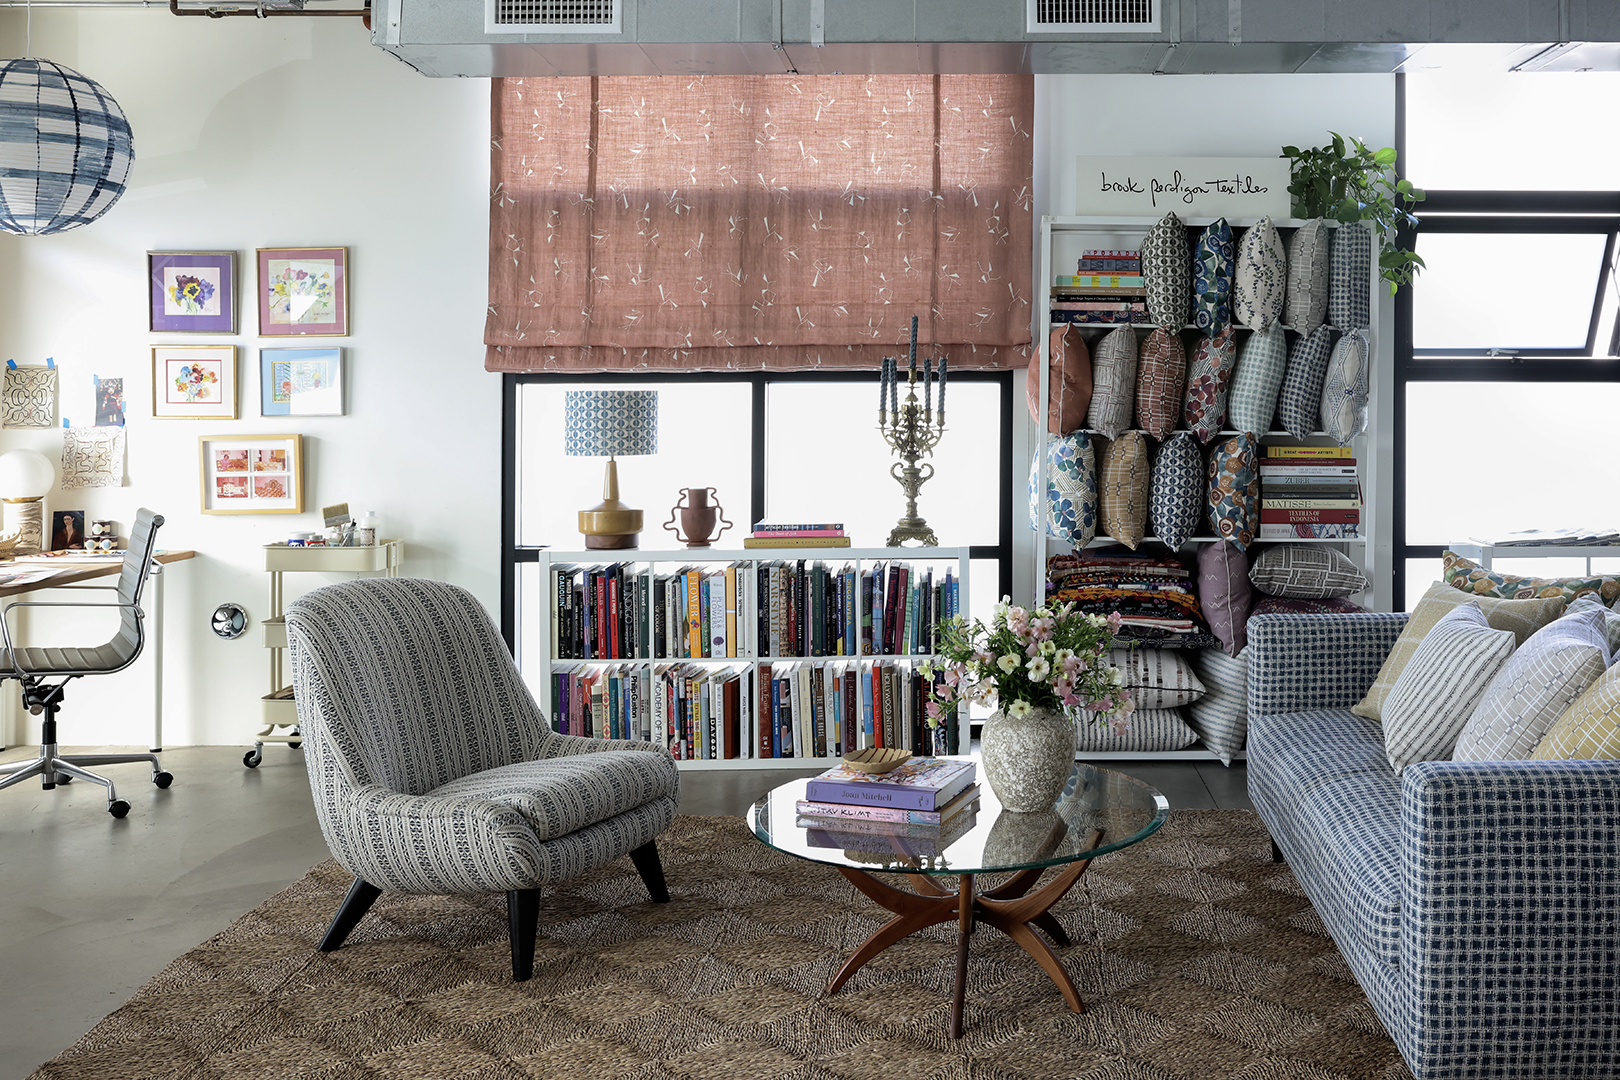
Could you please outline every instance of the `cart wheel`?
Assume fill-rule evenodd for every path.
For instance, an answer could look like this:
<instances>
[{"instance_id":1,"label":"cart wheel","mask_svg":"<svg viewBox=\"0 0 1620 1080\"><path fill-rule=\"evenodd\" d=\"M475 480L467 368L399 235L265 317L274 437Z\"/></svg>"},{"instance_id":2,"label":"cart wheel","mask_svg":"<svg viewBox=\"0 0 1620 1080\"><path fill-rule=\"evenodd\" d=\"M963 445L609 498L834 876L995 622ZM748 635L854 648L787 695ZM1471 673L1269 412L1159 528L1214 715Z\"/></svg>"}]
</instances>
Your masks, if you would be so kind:
<instances>
[{"instance_id":1,"label":"cart wheel","mask_svg":"<svg viewBox=\"0 0 1620 1080\"><path fill-rule=\"evenodd\" d=\"M287 745L292 749L297 749L302 746L301 735L301 731L299 727L295 726L292 730L290 734L297 741L289 741Z\"/></svg>"},{"instance_id":2,"label":"cart wheel","mask_svg":"<svg viewBox=\"0 0 1620 1080\"><path fill-rule=\"evenodd\" d=\"M250 769L258 767L261 762L262 758L258 751L254 750L246 753L243 758L243 764Z\"/></svg>"},{"instance_id":3,"label":"cart wheel","mask_svg":"<svg viewBox=\"0 0 1620 1080\"><path fill-rule=\"evenodd\" d=\"M122 819L129 813L130 805L126 800L118 799L109 803L108 807L108 811L115 819Z\"/></svg>"},{"instance_id":4,"label":"cart wheel","mask_svg":"<svg viewBox=\"0 0 1620 1080\"><path fill-rule=\"evenodd\" d=\"M301 748L302 744L301 740L299 741L292 741L287 744L289 748L295 750Z\"/></svg>"},{"instance_id":5,"label":"cart wheel","mask_svg":"<svg viewBox=\"0 0 1620 1080\"><path fill-rule=\"evenodd\" d=\"M166 771L160 771L153 775L153 781L156 786L161 789L166 789L170 787L174 779L172 774Z\"/></svg>"}]
</instances>

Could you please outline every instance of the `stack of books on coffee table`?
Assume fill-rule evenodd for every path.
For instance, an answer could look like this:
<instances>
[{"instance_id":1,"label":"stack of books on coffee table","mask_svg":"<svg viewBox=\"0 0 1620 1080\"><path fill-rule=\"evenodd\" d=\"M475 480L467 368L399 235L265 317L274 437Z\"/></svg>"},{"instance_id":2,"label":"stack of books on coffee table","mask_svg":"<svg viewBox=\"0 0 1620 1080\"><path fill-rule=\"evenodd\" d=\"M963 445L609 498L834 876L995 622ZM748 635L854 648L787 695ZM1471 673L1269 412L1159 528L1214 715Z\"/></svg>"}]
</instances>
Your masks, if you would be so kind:
<instances>
[{"instance_id":1,"label":"stack of books on coffee table","mask_svg":"<svg viewBox=\"0 0 1620 1080\"><path fill-rule=\"evenodd\" d=\"M868 853L888 862L936 857L974 826L979 799L975 762L918 756L888 772L874 775L841 764L807 781L805 799L796 803L797 824L805 830L812 846L844 849L848 854Z\"/></svg>"}]
</instances>

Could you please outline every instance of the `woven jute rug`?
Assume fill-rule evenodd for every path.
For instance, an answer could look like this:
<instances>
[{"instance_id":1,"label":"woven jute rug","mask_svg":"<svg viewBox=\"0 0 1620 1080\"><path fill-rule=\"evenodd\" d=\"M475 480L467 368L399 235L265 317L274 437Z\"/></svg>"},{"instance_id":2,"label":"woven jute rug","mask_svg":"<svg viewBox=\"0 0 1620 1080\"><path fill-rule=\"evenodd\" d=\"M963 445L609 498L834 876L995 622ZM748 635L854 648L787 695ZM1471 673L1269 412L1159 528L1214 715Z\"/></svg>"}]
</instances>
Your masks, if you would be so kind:
<instances>
[{"instance_id":1,"label":"woven jute rug","mask_svg":"<svg viewBox=\"0 0 1620 1080\"><path fill-rule=\"evenodd\" d=\"M1397 1052L1286 866L1271 863L1267 836L1256 814L1239 811L1177 811L1156 837L1098 861L1054 912L1077 944L1058 952L1088 1004L1085 1015L1071 1014L1035 962L993 928L981 927L972 941L964 1038L947 1038L955 927L946 923L889 949L831 997L822 988L851 950L888 917L831 869L775 853L754 840L741 819L682 817L659 841L673 901L653 905L628 859L544 894L533 981L511 982L504 897L382 897L338 952L322 955L313 948L350 881L329 861L178 960L35 1076L52 1080L263 1077L338 1080L399 1078L715 1080L758 1077L797 1080L1016 1080L1065 1077L1105 1080L1410 1080Z\"/></svg>"}]
</instances>

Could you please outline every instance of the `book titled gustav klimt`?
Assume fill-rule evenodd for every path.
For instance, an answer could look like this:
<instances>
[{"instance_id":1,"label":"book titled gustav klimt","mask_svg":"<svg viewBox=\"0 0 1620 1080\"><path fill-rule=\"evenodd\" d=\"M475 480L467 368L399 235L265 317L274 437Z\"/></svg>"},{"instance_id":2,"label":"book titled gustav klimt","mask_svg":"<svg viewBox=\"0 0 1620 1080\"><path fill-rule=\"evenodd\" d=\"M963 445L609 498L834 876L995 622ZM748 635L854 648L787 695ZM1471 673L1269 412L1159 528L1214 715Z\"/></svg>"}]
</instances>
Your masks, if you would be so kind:
<instances>
[{"instance_id":1,"label":"book titled gustav klimt","mask_svg":"<svg viewBox=\"0 0 1620 1080\"><path fill-rule=\"evenodd\" d=\"M943 806L974 781L976 770L973 762L936 758L913 758L887 773L874 774L839 765L807 781L806 799L812 802L886 806L899 808L931 811Z\"/></svg>"}]
</instances>

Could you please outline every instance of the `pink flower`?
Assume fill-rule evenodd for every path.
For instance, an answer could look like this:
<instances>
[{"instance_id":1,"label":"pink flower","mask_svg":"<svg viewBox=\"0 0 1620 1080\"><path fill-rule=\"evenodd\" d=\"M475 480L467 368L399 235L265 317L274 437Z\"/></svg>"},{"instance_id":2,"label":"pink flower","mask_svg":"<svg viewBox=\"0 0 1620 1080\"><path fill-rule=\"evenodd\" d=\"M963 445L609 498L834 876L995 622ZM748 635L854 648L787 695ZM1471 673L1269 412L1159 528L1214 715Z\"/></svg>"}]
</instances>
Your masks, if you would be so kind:
<instances>
[{"instance_id":1,"label":"pink flower","mask_svg":"<svg viewBox=\"0 0 1620 1080\"><path fill-rule=\"evenodd\" d=\"M1084 667L1084 663L1080 657L1075 655L1071 655L1064 658L1060 663L1065 674L1072 677L1079 674Z\"/></svg>"},{"instance_id":2,"label":"pink flower","mask_svg":"<svg viewBox=\"0 0 1620 1080\"><path fill-rule=\"evenodd\" d=\"M942 713L939 703L935 701L929 701L926 707L926 711L929 718L934 720L938 720Z\"/></svg>"},{"instance_id":3,"label":"pink flower","mask_svg":"<svg viewBox=\"0 0 1620 1080\"><path fill-rule=\"evenodd\" d=\"M954 688L959 684L960 676L956 668L950 668L945 673L944 678L947 685Z\"/></svg>"},{"instance_id":4,"label":"pink flower","mask_svg":"<svg viewBox=\"0 0 1620 1080\"><path fill-rule=\"evenodd\" d=\"M1049 617L1035 618L1030 624L1031 631L1037 640L1047 640L1051 638L1055 625L1055 620Z\"/></svg>"},{"instance_id":5,"label":"pink flower","mask_svg":"<svg viewBox=\"0 0 1620 1080\"><path fill-rule=\"evenodd\" d=\"M1107 618L1107 622L1111 633L1118 633L1123 621L1122 617L1116 609Z\"/></svg>"}]
</instances>

